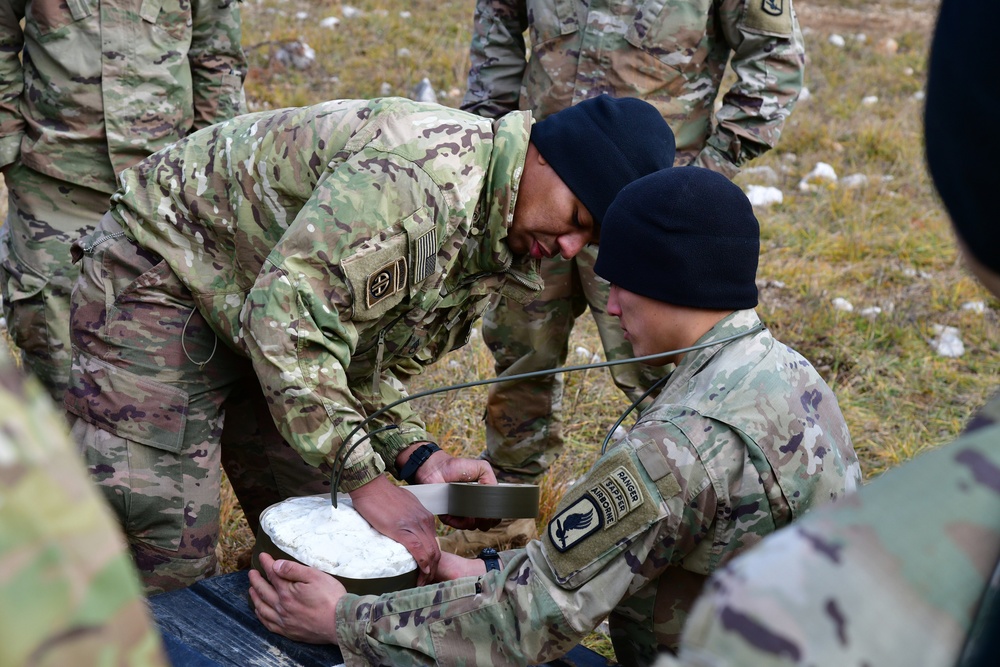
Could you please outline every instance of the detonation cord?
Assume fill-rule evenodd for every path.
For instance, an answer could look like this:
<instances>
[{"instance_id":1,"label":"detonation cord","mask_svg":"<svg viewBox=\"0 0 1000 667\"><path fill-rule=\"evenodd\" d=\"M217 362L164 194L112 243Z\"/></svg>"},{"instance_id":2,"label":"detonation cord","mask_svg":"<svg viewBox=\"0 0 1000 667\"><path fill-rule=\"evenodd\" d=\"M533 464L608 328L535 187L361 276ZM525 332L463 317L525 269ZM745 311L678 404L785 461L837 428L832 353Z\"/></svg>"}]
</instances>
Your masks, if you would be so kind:
<instances>
[{"instance_id":1,"label":"detonation cord","mask_svg":"<svg viewBox=\"0 0 1000 667\"><path fill-rule=\"evenodd\" d=\"M354 428L342 442L335 458L332 473L331 499L333 506L337 508L337 492L348 458L359 445L372 435L399 426L395 425L385 426L363 436L356 442L351 443L353 437L371 421L400 404L421 398L446 392L505 382L545 376L560 373L582 371L619 365L644 362L687 353L719 345L723 345L766 329L762 322L745 331L722 339L702 343L689 347L638 357L536 371L507 376L501 376L430 389L406 396L380 408L364 419ZM601 449L603 455L615 430L640 403L668 379L669 375L658 381L629 406L608 432ZM342 457L341 452L348 442L350 446Z\"/></svg>"}]
</instances>

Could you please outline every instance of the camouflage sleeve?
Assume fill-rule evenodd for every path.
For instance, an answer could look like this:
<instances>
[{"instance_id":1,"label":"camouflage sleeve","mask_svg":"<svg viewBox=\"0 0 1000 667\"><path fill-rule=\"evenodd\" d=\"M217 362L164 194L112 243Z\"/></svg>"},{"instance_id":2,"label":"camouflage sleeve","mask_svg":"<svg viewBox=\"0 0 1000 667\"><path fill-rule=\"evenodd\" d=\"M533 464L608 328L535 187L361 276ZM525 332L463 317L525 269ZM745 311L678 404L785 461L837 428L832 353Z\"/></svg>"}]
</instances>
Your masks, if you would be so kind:
<instances>
[{"instance_id":1,"label":"camouflage sleeve","mask_svg":"<svg viewBox=\"0 0 1000 667\"><path fill-rule=\"evenodd\" d=\"M36 380L27 380L18 372L4 345L0 349L0 546L0 665L100 665L167 666L158 635L149 615L130 556L103 500L96 494L64 428L65 424Z\"/></svg>"},{"instance_id":2,"label":"camouflage sleeve","mask_svg":"<svg viewBox=\"0 0 1000 667\"><path fill-rule=\"evenodd\" d=\"M527 28L527 10L525 0L477 0L474 19L474 30L470 50L471 64L468 77L467 91L461 105L462 109L484 117L495 118L518 108L522 80L526 67L526 48L524 33Z\"/></svg>"},{"instance_id":3,"label":"camouflage sleeve","mask_svg":"<svg viewBox=\"0 0 1000 667\"><path fill-rule=\"evenodd\" d=\"M24 131L24 121L19 108L23 87L23 73L20 57L24 42L24 36L20 23L24 16L25 0L8 0L0 3L0 169L14 162L19 154L21 141Z\"/></svg>"},{"instance_id":4,"label":"camouflage sleeve","mask_svg":"<svg viewBox=\"0 0 1000 667\"><path fill-rule=\"evenodd\" d=\"M706 146L692 164L733 176L744 163L776 146L783 125L802 90L805 54L802 36L792 6L792 0L722 0L719 15L723 34L733 51L730 63L737 80L723 96L722 105L716 116L716 127Z\"/></svg>"},{"instance_id":5,"label":"camouflage sleeve","mask_svg":"<svg viewBox=\"0 0 1000 667\"><path fill-rule=\"evenodd\" d=\"M405 388L388 367L378 377L378 392L372 392L372 375L351 379L348 371L360 337L359 328L380 327L382 314L362 309L355 301L351 279L355 267L381 267L397 247L403 221L421 217L429 219L451 215L445 199L428 174L403 158L369 147L336 164L320 181L269 257L248 296L241 319L246 331L245 342L265 395L288 399L271 401L271 413L284 438L313 466L325 459L333 462L366 435L362 428L346 446L342 445L367 414L405 396ZM376 436L358 445L347 460L341 491L351 491L376 477L410 443L427 439L427 433L407 404L395 407L385 420L401 424L400 432Z\"/></svg>"},{"instance_id":6,"label":"camouflage sleeve","mask_svg":"<svg viewBox=\"0 0 1000 667\"><path fill-rule=\"evenodd\" d=\"M645 587L705 537L715 512L711 486L699 482L704 473L691 480L699 489L698 498L687 498L674 474L657 464L650 473L632 445L611 449L564 498L540 540L531 542L526 549L501 553L503 570L376 597L345 596L337 605L337 632L346 664L426 665L437 664L492 665L497 664L538 664L564 654L624 600ZM654 440L642 440L640 446L656 446Z\"/></svg>"},{"instance_id":7,"label":"camouflage sleeve","mask_svg":"<svg viewBox=\"0 0 1000 667\"><path fill-rule=\"evenodd\" d=\"M192 9L193 18L192 43L188 54L192 75L194 114L193 131L246 112L243 88L243 80L247 73L248 65L241 43L242 36L239 0L195 0Z\"/></svg>"}]
</instances>

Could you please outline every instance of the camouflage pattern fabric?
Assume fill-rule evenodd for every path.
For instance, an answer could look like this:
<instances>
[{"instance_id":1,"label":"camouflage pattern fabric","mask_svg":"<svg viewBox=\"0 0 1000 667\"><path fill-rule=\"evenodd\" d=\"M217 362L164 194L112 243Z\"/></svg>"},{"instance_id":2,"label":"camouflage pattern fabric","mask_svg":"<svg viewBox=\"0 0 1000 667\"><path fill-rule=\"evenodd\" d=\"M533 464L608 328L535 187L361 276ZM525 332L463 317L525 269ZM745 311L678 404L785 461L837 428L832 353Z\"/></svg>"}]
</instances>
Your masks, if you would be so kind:
<instances>
[{"instance_id":1,"label":"camouflage pattern fabric","mask_svg":"<svg viewBox=\"0 0 1000 667\"><path fill-rule=\"evenodd\" d=\"M804 358L763 331L687 354L658 397L624 439L612 446L562 500L543 537L523 550L503 552L503 571L376 597L344 596L337 608L338 638L347 664L411 665L420 664L515 665L540 663L565 653L610 614L615 653L623 665L649 665L661 649L676 646L687 612L710 572L811 508L854 491L860 483L859 465L842 415L832 391ZM754 310L733 312L698 341L710 343L753 328L759 321Z\"/></svg>"},{"instance_id":2,"label":"camouflage pattern fabric","mask_svg":"<svg viewBox=\"0 0 1000 667\"><path fill-rule=\"evenodd\" d=\"M22 377L5 345L0 343L0 499L0 664L60 667L67 665L105 665L168 666L120 534L74 454L63 421L36 380Z\"/></svg>"},{"instance_id":3,"label":"camouflage pattern fabric","mask_svg":"<svg viewBox=\"0 0 1000 667\"><path fill-rule=\"evenodd\" d=\"M229 118L243 111L242 77L247 72L236 0L68 0L8 0L0 4L0 169L4 170L10 195L9 218L0 236L0 286L11 334L27 365L60 402L69 376L69 289L77 271L69 261L69 243L93 228L108 207L108 197L117 187L116 174L152 152L218 120Z\"/></svg>"},{"instance_id":4,"label":"camouflage pattern fabric","mask_svg":"<svg viewBox=\"0 0 1000 667\"><path fill-rule=\"evenodd\" d=\"M95 226L108 207L109 197L106 193L58 180L16 162L9 166L4 176L8 189L8 215L6 223L0 231L0 291L9 334L20 351L25 368L37 377L59 405L68 384L70 367L69 314L70 294L78 272L71 262L70 249L72 242Z\"/></svg>"},{"instance_id":5,"label":"camouflage pattern fabric","mask_svg":"<svg viewBox=\"0 0 1000 667\"><path fill-rule=\"evenodd\" d=\"M744 163L774 147L802 87L805 54L791 0L477 0L468 88L461 108L492 118L517 108L530 109L537 119L605 92L617 97L638 97L656 106L673 130L677 148L676 164L704 166L732 177ZM548 289L540 300L525 308L502 301L484 319L484 339L494 354L498 375L564 366L572 322L589 306L597 324L607 360L633 357L617 323L603 316L609 287L591 271L597 249L588 249L572 260L542 260L541 271ZM558 377L492 385L487 408L487 459L499 469L531 481L545 470L562 448L559 413L562 383ZM643 392L660 374L619 366L612 369L613 380L631 398ZM722 96L720 109L712 116L728 61L737 79ZM530 57L526 60L525 30L530 35Z\"/></svg>"},{"instance_id":6,"label":"camouflage pattern fabric","mask_svg":"<svg viewBox=\"0 0 1000 667\"><path fill-rule=\"evenodd\" d=\"M769 538L712 576L693 610L677 657L663 656L656 667L748 665L955 665L963 650L986 591L996 592L1000 582L992 578L1000 551L1000 399L994 398L973 420L962 437L884 474L853 496L814 513Z\"/></svg>"},{"instance_id":7,"label":"camouflage pattern fabric","mask_svg":"<svg viewBox=\"0 0 1000 667\"><path fill-rule=\"evenodd\" d=\"M80 280L73 294L73 374L65 402L89 467L120 515L149 591L176 588L212 573L217 532L220 456L248 516L283 497L314 492L338 457L347 457L341 490L350 491L395 468L395 456L412 443L432 439L407 403L387 411L370 428L396 424L397 430L355 436L353 454L342 444L367 415L404 396L409 377L467 340L473 323L497 293L528 301L541 288L534 261L515 261L505 242L530 135L530 113L518 112L495 122L452 109L400 99L334 102L243 116L200 131L124 172L110 212L73 250L83 258Z\"/></svg>"}]
</instances>

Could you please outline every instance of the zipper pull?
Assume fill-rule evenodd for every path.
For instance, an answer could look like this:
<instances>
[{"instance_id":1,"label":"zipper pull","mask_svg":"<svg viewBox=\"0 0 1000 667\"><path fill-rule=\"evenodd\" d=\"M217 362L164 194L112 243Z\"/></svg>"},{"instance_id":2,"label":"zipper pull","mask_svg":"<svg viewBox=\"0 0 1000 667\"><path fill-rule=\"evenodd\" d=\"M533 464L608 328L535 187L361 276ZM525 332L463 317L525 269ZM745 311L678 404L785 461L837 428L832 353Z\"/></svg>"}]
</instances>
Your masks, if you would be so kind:
<instances>
[{"instance_id":1,"label":"zipper pull","mask_svg":"<svg viewBox=\"0 0 1000 667\"><path fill-rule=\"evenodd\" d=\"M384 342L386 333L386 329L381 329L378 335L376 359L373 377L372 390L373 397L378 395L378 390L384 351Z\"/></svg>"}]
</instances>

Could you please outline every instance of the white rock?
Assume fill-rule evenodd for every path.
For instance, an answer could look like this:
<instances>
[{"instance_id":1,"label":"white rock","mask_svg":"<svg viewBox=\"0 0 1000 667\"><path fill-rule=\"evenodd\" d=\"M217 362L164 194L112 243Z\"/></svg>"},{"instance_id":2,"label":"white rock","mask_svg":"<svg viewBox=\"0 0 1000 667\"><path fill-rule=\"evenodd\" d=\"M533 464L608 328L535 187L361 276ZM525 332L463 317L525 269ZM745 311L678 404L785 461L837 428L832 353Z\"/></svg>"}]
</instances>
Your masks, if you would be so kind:
<instances>
[{"instance_id":1,"label":"white rock","mask_svg":"<svg viewBox=\"0 0 1000 667\"><path fill-rule=\"evenodd\" d=\"M972 301L964 303L961 307L963 311L965 310L973 312L977 314L982 314L986 311L986 306L985 302L981 301Z\"/></svg>"},{"instance_id":2,"label":"white rock","mask_svg":"<svg viewBox=\"0 0 1000 667\"><path fill-rule=\"evenodd\" d=\"M774 204L779 204L783 202L783 194L780 189L770 186L749 185L746 192L747 197L753 206L758 207L765 207Z\"/></svg>"},{"instance_id":3,"label":"white rock","mask_svg":"<svg viewBox=\"0 0 1000 667\"><path fill-rule=\"evenodd\" d=\"M934 339L930 342L936 353L943 357L956 358L962 356L965 350L964 345L961 339L959 330L954 327L933 324L932 329L936 335Z\"/></svg>"},{"instance_id":4,"label":"white rock","mask_svg":"<svg viewBox=\"0 0 1000 667\"><path fill-rule=\"evenodd\" d=\"M380 97L386 97L392 95L392 86L387 82L382 82L380 86L379 93Z\"/></svg>"},{"instance_id":5,"label":"white rock","mask_svg":"<svg viewBox=\"0 0 1000 667\"><path fill-rule=\"evenodd\" d=\"M918 90L920 91L916 91L912 96L912 100L913 99L916 101L923 101L925 98L925 91L921 90Z\"/></svg>"},{"instance_id":6,"label":"white rock","mask_svg":"<svg viewBox=\"0 0 1000 667\"><path fill-rule=\"evenodd\" d=\"M403 47L398 49L396 53L398 57L408 57L411 55L411 51L407 48Z\"/></svg>"},{"instance_id":7,"label":"white rock","mask_svg":"<svg viewBox=\"0 0 1000 667\"><path fill-rule=\"evenodd\" d=\"M835 297L831 302L834 308L846 312L852 312L854 309L853 305L847 300L841 297Z\"/></svg>"},{"instance_id":8,"label":"white rock","mask_svg":"<svg viewBox=\"0 0 1000 667\"><path fill-rule=\"evenodd\" d=\"M585 359L589 359L592 355L591 350L581 346L575 347L575 354L579 357Z\"/></svg>"},{"instance_id":9,"label":"white rock","mask_svg":"<svg viewBox=\"0 0 1000 667\"><path fill-rule=\"evenodd\" d=\"M829 43L836 47L844 47L847 41L840 35L835 33L830 35L828 39Z\"/></svg>"},{"instance_id":10,"label":"white rock","mask_svg":"<svg viewBox=\"0 0 1000 667\"><path fill-rule=\"evenodd\" d=\"M436 103L437 99L436 94L428 78L424 77L413 89L411 95L411 99L420 102Z\"/></svg>"},{"instance_id":11,"label":"white rock","mask_svg":"<svg viewBox=\"0 0 1000 667\"><path fill-rule=\"evenodd\" d=\"M304 70L312 66L315 61L316 53L307 43L300 41L293 41L285 44L278 49L274 55L274 59L286 66L291 66L297 69Z\"/></svg>"},{"instance_id":12,"label":"white rock","mask_svg":"<svg viewBox=\"0 0 1000 667\"><path fill-rule=\"evenodd\" d=\"M357 8L347 5L343 5L342 10L343 16L348 19L357 17L362 15L363 11Z\"/></svg>"},{"instance_id":13,"label":"white rock","mask_svg":"<svg viewBox=\"0 0 1000 667\"><path fill-rule=\"evenodd\" d=\"M301 20L305 20L309 18L310 16L308 12L302 11L300 11L295 14L295 18L301 21Z\"/></svg>"},{"instance_id":14,"label":"white rock","mask_svg":"<svg viewBox=\"0 0 1000 667\"><path fill-rule=\"evenodd\" d=\"M799 183L798 187L801 191L808 192L813 190L815 185L821 182L833 183L837 183L837 174L831 165L823 162L818 162L814 167Z\"/></svg>"},{"instance_id":15,"label":"white rock","mask_svg":"<svg viewBox=\"0 0 1000 667\"><path fill-rule=\"evenodd\" d=\"M840 183L845 187L851 189L860 188L868 184L868 177L864 174L856 173L847 176L840 180Z\"/></svg>"},{"instance_id":16,"label":"white rock","mask_svg":"<svg viewBox=\"0 0 1000 667\"><path fill-rule=\"evenodd\" d=\"M873 307L868 307L861 310L860 313L863 316L873 318L877 317L882 311L881 307L875 306L871 306Z\"/></svg>"},{"instance_id":17,"label":"white rock","mask_svg":"<svg viewBox=\"0 0 1000 667\"><path fill-rule=\"evenodd\" d=\"M911 67L905 67L903 71L904 75L908 76L912 76L914 73L914 69Z\"/></svg>"},{"instance_id":18,"label":"white rock","mask_svg":"<svg viewBox=\"0 0 1000 667\"><path fill-rule=\"evenodd\" d=\"M855 42L856 41L863 44L867 42L867 37L865 33L858 33L854 35Z\"/></svg>"},{"instance_id":19,"label":"white rock","mask_svg":"<svg viewBox=\"0 0 1000 667\"><path fill-rule=\"evenodd\" d=\"M332 16L324 18L320 22L320 26L326 28L336 28L339 24L341 20L337 17Z\"/></svg>"},{"instance_id":20,"label":"white rock","mask_svg":"<svg viewBox=\"0 0 1000 667\"><path fill-rule=\"evenodd\" d=\"M872 95L868 96L862 97L861 104L865 106L870 106L878 103L879 99L877 96Z\"/></svg>"},{"instance_id":21,"label":"white rock","mask_svg":"<svg viewBox=\"0 0 1000 667\"><path fill-rule=\"evenodd\" d=\"M399 14L400 18L407 19L411 18L412 14L410 11L400 11Z\"/></svg>"}]
</instances>

